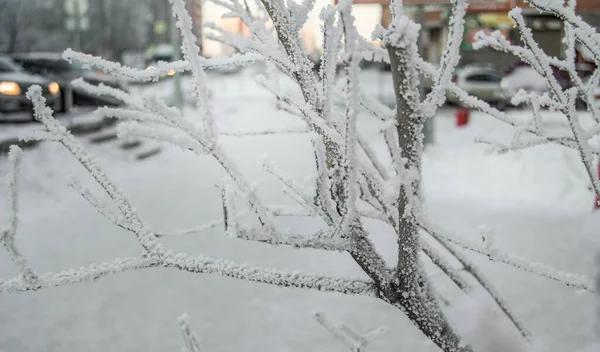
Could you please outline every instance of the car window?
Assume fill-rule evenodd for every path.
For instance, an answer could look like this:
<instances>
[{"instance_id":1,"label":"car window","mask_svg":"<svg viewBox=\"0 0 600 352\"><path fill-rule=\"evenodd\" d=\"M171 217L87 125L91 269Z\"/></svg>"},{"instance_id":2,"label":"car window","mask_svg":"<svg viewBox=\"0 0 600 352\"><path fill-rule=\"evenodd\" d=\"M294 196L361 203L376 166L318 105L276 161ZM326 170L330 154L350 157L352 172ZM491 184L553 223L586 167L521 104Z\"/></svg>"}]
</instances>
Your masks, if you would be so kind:
<instances>
[{"instance_id":1,"label":"car window","mask_svg":"<svg viewBox=\"0 0 600 352\"><path fill-rule=\"evenodd\" d=\"M492 73L491 73L487 75L488 77L488 82L497 83L501 82L501 81L503 77L500 75Z\"/></svg>"},{"instance_id":2,"label":"car window","mask_svg":"<svg viewBox=\"0 0 600 352\"><path fill-rule=\"evenodd\" d=\"M11 59L6 57L0 57L0 72L17 72L22 71L22 68Z\"/></svg>"},{"instance_id":3,"label":"car window","mask_svg":"<svg viewBox=\"0 0 600 352\"><path fill-rule=\"evenodd\" d=\"M79 72L84 70L80 65L76 64L72 64L62 59L40 59L35 61L31 66L37 66L52 72L64 73L67 72Z\"/></svg>"},{"instance_id":4,"label":"car window","mask_svg":"<svg viewBox=\"0 0 600 352\"><path fill-rule=\"evenodd\" d=\"M24 69L29 70L35 69L39 67L39 65L34 61L30 61L26 60L16 59L16 60Z\"/></svg>"},{"instance_id":5,"label":"car window","mask_svg":"<svg viewBox=\"0 0 600 352\"><path fill-rule=\"evenodd\" d=\"M471 82L479 82L477 83L487 82L487 76L482 74L474 74L466 77L466 81Z\"/></svg>"},{"instance_id":6,"label":"car window","mask_svg":"<svg viewBox=\"0 0 600 352\"><path fill-rule=\"evenodd\" d=\"M466 81L470 82L485 83L498 83L503 79L500 75L492 73L480 73L476 74L473 74L467 77Z\"/></svg>"}]
</instances>

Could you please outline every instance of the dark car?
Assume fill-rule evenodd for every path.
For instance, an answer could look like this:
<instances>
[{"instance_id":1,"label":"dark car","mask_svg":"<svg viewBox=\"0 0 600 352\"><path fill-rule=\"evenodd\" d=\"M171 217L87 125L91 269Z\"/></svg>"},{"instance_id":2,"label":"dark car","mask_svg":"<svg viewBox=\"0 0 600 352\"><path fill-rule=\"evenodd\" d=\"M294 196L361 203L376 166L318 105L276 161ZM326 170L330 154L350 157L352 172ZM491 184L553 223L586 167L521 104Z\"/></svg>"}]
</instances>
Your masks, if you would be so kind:
<instances>
[{"instance_id":1,"label":"dark car","mask_svg":"<svg viewBox=\"0 0 600 352\"><path fill-rule=\"evenodd\" d=\"M30 74L12 60L8 56L0 55L0 113L4 114L24 112L31 112L33 107L31 102L26 97L26 93L29 88L34 85L38 85L42 87L42 91L48 105L56 111L61 109L61 102L60 87L58 83L44 77Z\"/></svg>"},{"instance_id":2,"label":"dark car","mask_svg":"<svg viewBox=\"0 0 600 352\"><path fill-rule=\"evenodd\" d=\"M57 81L62 88L63 96L63 106L66 111L71 105L82 106L98 106L107 105L114 106L121 105L121 102L109 96L97 96L89 93L82 89L74 87L71 83L74 79L82 78L85 82L96 86L102 84L111 87L126 90L125 85L115 77L101 72L85 69L80 65L76 63L70 63L62 58L61 53L29 53L13 55L13 59L28 71L32 73L43 75Z\"/></svg>"}]
</instances>

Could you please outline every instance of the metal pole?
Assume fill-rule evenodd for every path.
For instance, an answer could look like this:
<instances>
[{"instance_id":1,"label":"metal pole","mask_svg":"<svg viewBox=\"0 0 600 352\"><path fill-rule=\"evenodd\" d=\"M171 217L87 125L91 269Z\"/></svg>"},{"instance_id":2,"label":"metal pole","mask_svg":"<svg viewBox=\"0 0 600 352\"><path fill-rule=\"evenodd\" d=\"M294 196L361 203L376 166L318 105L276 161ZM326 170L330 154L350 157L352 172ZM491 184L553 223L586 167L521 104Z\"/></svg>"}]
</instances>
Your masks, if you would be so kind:
<instances>
[{"instance_id":1,"label":"metal pole","mask_svg":"<svg viewBox=\"0 0 600 352\"><path fill-rule=\"evenodd\" d=\"M100 40L101 52L104 57L108 57L107 52L108 54L108 45L110 36L108 33L108 25L107 21L108 17L106 9L106 4L105 0L100 0L100 5L101 9L100 14L100 22L102 30L102 35L101 33Z\"/></svg>"},{"instance_id":2,"label":"metal pole","mask_svg":"<svg viewBox=\"0 0 600 352\"><path fill-rule=\"evenodd\" d=\"M190 0L191 9L193 21L194 34L196 35L197 39L197 43L200 49L200 53L203 54L203 44L202 40L203 28L202 28L203 0Z\"/></svg>"},{"instance_id":3,"label":"metal pole","mask_svg":"<svg viewBox=\"0 0 600 352\"><path fill-rule=\"evenodd\" d=\"M74 50L77 51L81 51L82 47L81 43L81 20L80 5L79 1L73 1L74 11L73 17L74 21L74 46L75 46Z\"/></svg>"},{"instance_id":4,"label":"metal pole","mask_svg":"<svg viewBox=\"0 0 600 352\"><path fill-rule=\"evenodd\" d=\"M424 4L419 4L417 8L417 20L421 25L421 32L419 35L417 43L419 54L426 62L425 56L424 58L425 52L424 42L423 38L425 21L424 19L425 15L425 9ZM423 127L424 141L425 145L433 143L433 117L425 122ZM422 81L419 87L420 98L422 102L425 97L425 88Z\"/></svg>"},{"instance_id":5,"label":"metal pole","mask_svg":"<svg viewBox=\"0 0 600 352\"><path fill-rule=\"evenodd\" d=\"M176 26L175 18L172 13L169 17L170 29L170 33L173 50L172 60L177 61L181 59L181 39L178 30ZM183 106L183 97L181 83L181 72L176 72L173 78L174 85L173 96L173 102L175 106L181 110Z\"/></svg>"}]
</instances>

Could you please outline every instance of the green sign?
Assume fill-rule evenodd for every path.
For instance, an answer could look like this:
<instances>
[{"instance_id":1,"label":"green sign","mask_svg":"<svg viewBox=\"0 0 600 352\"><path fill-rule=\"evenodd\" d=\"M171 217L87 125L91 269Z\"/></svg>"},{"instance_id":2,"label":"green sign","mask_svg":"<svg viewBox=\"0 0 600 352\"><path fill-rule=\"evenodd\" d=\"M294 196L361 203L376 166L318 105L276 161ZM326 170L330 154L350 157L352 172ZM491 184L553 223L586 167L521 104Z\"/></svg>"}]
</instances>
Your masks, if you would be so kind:
<instances>
[{"instance_id":1,"label":"green sign","mask_svg":"<svg viewBox=\"0 0 600 352\"><path fill-rule=\"evenodd\" d=\"M464 36L461 48L463 50L473 50L472 46L475 41L475 36L480 30L488 34L497 30L500 30L507 40L511 41L512 34L514 22L506 13L498 14L500 13L481 13L476 15L469 15L465 16L465 23Z\"/></svg>"}]
</instances>

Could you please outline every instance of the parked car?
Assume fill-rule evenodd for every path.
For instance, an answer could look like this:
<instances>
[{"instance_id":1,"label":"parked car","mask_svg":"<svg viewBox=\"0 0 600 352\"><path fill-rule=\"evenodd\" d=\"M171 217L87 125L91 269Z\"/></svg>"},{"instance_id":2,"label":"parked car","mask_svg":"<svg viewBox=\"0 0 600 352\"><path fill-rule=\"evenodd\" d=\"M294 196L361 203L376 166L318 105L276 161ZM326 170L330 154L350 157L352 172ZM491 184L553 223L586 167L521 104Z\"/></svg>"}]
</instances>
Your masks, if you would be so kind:
<instances>
[{"instance_id":1,"label":"parked car","mask_svg":"<svg viewBox=\"0 0 600 352\"><path fill-rule=\"evenodd\" d=\"M26 93L29 88L34 85L38 85L42 87L42 92L49 106L56 111L60 109L61 100L60 87L58 83L47 78L41 76L29 74L25 71L9 57L4 55L0 55L0 112L4 114L22 112L31 112L33 108L32 104L26 97Z\"/></svg>"},{"instance_id":2,"label":"parked car","mask_svg":"<svg viewBox=\"0 0 600 352\"><path fill-rule=\"evenodd\" d=\"M549 92L550 88L545 79L529 65L521 61L519 61L509 66L505 69L506 74L501 83L502 95L509 101L522 89L528 92L533 92L541 95L547 92ZM568 73L553 66L552 67L553 74L562 89L568 89L574 85ZM582 78L584 82L587 81L593 72L594 68L592 65L582 63L576 65L577 74ZM579 108L584 108L585 104L579 97L576 103Z\"/></svg>"},{"instance_id":3,"label":"parked car","mask_svg":"<svg viewBox=\"0 0 600 352\"><path fill-rule=\"evenodd\" d=\"M467 93L488 103L495 105L501 109L506 106L506 98L502 95L501 84L503 77L501 72L496 70L490 66L484 65L469 65L456 70L452 80L456 85ZM449 93L447 99L449 103L456 104L460 104L460 101L456 95Z\"/></svg>"},{"instance_id":4,"label":"parked car","mask_svg":"<svg viewBox=\"0 0 600 352\"><path fill-rule=\"evenodd\" d=\"M545 79L529 66L519 66L511 70L501 81L502 95L508 100L510 100L522 89L528 92L542 94L548 92L549 88ZM567 84L562 79L558 81L563 81L561 85Z\"/></svg>"},{"instance_id":5,"label":"parked car","mask_svg":"<svg viewBox=\"0 0 600 352\"><path fill-rule=\"evenodd\" d=\"M31 73L43 75L57 81L62 88L63 97L63 109L68 110L71 105L82 106L95 106L106 105L117 106L123 103L110 96L99 96L93 95L82 89L74 87L71 82L78 78L83 78L84 81L95 86L102 84L110 87L128 90L124 83L115 77L101 72L84 69L81 65L74 63L70 63L62 58L61 53L45 53L34 52L30 53L20 54L13 55L13 59Z\"/></svg>"}]
</instances>

